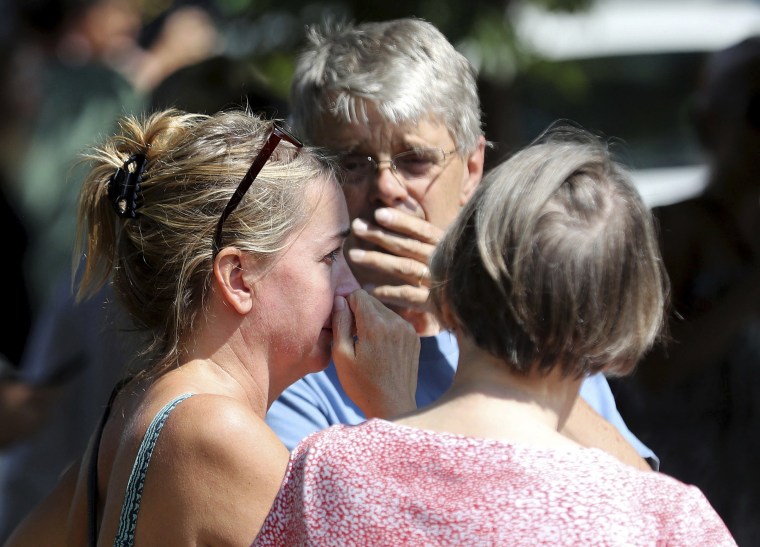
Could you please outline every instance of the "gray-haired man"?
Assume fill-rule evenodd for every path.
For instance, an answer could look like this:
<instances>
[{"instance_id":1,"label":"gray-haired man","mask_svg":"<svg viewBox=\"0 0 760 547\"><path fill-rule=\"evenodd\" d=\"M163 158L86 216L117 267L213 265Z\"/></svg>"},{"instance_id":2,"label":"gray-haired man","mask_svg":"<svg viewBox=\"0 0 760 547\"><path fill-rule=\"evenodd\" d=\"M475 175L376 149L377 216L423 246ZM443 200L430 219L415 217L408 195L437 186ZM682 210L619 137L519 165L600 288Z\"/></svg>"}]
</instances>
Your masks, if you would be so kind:
<instances>
[{"instance_id":1,"label":"gray-haired man","mask_svg":"<svg viewBox=\"0 0 760 547\"><path fill-rule=\"evenodd\" d=\"M352 236L348 243L348 261L362 286L409 321L422 337L416 403L421 407L434 402L448 389L456 369L458 350L454 336L441 328L427 306L429 282L427 261L437 241L482 179L486 141L482 129L476 75L471 65L433 25L418 19L408 18L391 21L309 29L307 46L299 59L291 86L291 122L295 131L310 143L328 148L338 154L345 173L344 190L352 222ZM308 376L287 389L270 409L267 421L290 449L307 434L338 423L357 423L366 419L356 405L346 396L332 363L326 371ZM597 374L583 381L580 398L562 432L584 445L600 447L634 465L646 468L645 457L656 468L658 458L627 429L615 406L614 399L605 378Z\"/></svg>"}]
</instances>

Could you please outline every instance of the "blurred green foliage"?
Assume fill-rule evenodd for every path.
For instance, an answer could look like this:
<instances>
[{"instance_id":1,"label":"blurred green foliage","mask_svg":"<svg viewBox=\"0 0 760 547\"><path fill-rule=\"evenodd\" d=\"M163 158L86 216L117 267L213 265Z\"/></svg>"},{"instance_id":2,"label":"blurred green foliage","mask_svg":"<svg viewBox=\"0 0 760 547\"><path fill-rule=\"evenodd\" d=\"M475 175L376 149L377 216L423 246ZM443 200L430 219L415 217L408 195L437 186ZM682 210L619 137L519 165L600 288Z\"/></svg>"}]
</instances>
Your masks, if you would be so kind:
<instances>
[{"instance_id":1,"label":"blurred green foliage","mask_svg":"<svg viewBox=\"0 0 760 547\"><path fill-rule=\"evenodd\" d=\"M532 3L551 10L571 11L588 8L594 0L470 0L466 2L451 0L410 0L406 2L369 2L365 0L319 1L309 0L238 0L217 0L216 4L220 12L222 29L227 38L227 49L231 55L249 57L257 66L262 78L276 96L285 98L295 57L302 43L305 27L328 20L339 21L379 21L412 16L423 18L434 24L478 67L481 78L503 83L510 80L521 66L530 60L521 52L507 14L511 5L518 2Z\"/></svg>"}]
</instances>

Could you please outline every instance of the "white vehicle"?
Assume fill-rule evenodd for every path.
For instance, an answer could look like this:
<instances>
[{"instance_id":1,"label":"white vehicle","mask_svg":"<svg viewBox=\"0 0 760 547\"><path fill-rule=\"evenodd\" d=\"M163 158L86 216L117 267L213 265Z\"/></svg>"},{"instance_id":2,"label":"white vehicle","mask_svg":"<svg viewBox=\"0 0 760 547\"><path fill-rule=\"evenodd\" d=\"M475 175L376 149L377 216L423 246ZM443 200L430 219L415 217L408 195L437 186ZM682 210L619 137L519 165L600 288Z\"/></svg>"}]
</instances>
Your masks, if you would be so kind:
<instances>
[{"instance_id":1,"label":"white vehicle","mask_svg":"<svg viewBox=\"0 0 760 547\"><path fill-rule=\"evenodd\" d=\"M746 0L596 0L590 10L568 13L546 12L534 4L515 2L508 13L523 48L536 56L537 61L514 80L516 106L512 130L524 144L558 118L570 119L591 130L622 140L623 161L634 169L634 179L645 201L651 206L668 204L697 194L704 188L706 169L689 120L689 100L698 82L699 71L707 54L734 44L749 36L760 34L760 2Z\"/></svg>"}]
</instances>

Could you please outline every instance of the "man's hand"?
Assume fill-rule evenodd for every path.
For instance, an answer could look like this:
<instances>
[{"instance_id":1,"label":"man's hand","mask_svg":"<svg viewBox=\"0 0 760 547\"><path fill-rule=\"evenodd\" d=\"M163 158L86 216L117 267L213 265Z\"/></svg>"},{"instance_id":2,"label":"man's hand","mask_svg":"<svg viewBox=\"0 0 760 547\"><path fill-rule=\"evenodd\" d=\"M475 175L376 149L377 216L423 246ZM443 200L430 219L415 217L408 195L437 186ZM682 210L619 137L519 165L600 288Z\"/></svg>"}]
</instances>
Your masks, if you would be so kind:
<instances>
[{"instance_id":1,"label":"man's hand","mask_svg":"<svg viewBox=\"0 0 760 547\"><path fill-rule=\"evenodd\" d=\"M347 394L362 410L367 418L376 417L390 417L416 409L415 395L416 391L420 344L419 338L411 325L361 288L345 298L336 295L333 316L333 343L332 354L340 382Z\"/></svg>"},{"instance_id":2,"label":"man's hand","mask_svg":"<svg viewBox=\"0 0 760 547\"><path fill-rule=\"evenodd\" d=\"M428 301L430 282L429 260L436 245L443 235L443 230L424 220L395 209L383 208L375 211L375 224L356 218L352 224L352 230L354 237L372 244L381 250L366 250L355 248L349 250L348 254L351 265L369 269L381 275L385 283L376 285L370 289L371 294L387 305L399 310L413 314L428 314L432 311L429 306ZM417 327L418 334L434 334L435 332L421 332L416 323L411 317L405 317Z\"/></svg>"}]
</instances>

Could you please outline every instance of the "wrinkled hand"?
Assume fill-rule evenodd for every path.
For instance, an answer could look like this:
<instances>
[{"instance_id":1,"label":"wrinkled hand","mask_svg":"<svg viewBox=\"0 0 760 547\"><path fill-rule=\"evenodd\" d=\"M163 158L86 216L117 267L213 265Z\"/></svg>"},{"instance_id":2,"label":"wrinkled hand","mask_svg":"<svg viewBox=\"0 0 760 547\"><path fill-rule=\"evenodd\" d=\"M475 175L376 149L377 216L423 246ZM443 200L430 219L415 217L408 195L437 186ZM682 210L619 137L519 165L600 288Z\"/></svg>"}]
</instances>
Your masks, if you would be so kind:
<instances>
[{"instance_id":1,"label":"wrinkled hand","mask_svg":"<svg viewBox=\"0 0 760 547\"><path fill-rule=\"evenodd\" d=\"M416 409L415 397L420 344L418 336L411 325L361 288L346 297L336 296L332 320L333 338L332 356L337 370L339 379L346 393L362 410L367 417L389 417Z\"/></svg>"},{"instance_id":2,"label":"wrinkled hand","mask_svg":"<svg viewBox=\"0 0 760 547\"><path fill-rule=\"evenodd\" d=\"M425 220L396 209L382 208L375 211L375 220L378 224L369 224L361 219L355 219L351 226L355 237L374 244L383 251L366 251L362 249L349 249L349 256L351 263L380 272L386 277L398 281L398 284L379 285L372 288L371 294L387 305L419 313L432 313L428 300L430 284L429 260L444 231Z\"/></svg>"}]
</instances>

